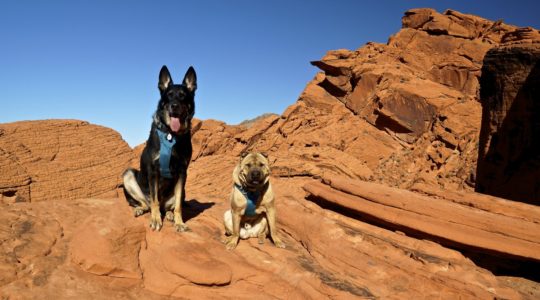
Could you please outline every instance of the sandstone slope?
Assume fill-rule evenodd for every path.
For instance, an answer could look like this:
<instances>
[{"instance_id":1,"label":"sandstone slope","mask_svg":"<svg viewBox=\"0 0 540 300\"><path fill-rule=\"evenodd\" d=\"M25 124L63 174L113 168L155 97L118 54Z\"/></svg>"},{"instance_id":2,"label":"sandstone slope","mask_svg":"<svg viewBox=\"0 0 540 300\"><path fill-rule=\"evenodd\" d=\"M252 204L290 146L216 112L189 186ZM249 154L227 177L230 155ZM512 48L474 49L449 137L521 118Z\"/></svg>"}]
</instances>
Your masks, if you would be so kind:
<instances>
[{"instance_id":1,"label":"sandstone slope","mask_svg":"<svg viewBox=\"0 0 540 300\"><path fill-rule=\"evenodd\" d=\"M126 165L133 157L132 149L123 141L118 133L111 129L75 120L47 120L45 121L29 121L0 124L0 202L27 202L63 199L72 199L99 196L116 196L121 174Z\"/></svg>"},{"instance_id":2,"label":"sandstone slope","mask_svg":"<svg viewBox=\"0 0 540 300\"><path fill-rule=\"evenodd\" d=\"M256 295L260 299L319 299L382 298L399 299L420 297L449 299L464 298L481 298L534 299L536 284L523 279L497 277L478 266L458 252L429 241L416 239L397 232L386 230L325 209L306 199L301 187L312 180L307 178L273 178L277 199L279 233L287 245L286 249L275 248L269 240L262 246L256 240L242 241L234 251L226 251L223 243L222 215L229 205L227 198L232 182L229 172L222 171L234 165L237 159L217 155L203 158L194 163L188 187L188 208L185 216L192 231L180 234L174 231L172 224L167 223L160 233L148 229L148 215L135 219L123 199L83 199L11 204L2 210L3 227L0 231L2 242L1 283L0 294L11 299L69 299L73 297L80 299L164 299L171 296L186 299L249 299Z\"/></svg>"}]
</instances>

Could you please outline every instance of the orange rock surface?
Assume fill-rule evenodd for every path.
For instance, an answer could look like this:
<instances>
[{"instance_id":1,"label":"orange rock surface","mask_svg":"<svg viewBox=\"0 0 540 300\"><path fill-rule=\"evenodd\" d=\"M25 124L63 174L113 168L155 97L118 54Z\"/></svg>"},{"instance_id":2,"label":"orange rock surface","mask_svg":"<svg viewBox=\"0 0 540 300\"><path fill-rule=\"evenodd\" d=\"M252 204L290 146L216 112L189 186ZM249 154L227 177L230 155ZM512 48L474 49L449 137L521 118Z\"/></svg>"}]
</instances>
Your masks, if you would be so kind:
<instances>
[{"instance_id":1,"label":"orange rock surface","mask_svg":"<svg viewBox=\"0 0 540 300\"><path fill-rule=\"evenodd\" d=\"M388 187L378 184L344 178L324 179L327 184L311 182L303 187L306 191L317 198L345 208L361 216L365 215L389 227L419 236L424 236L445 245L485 252L496 253L500 256L508 256L527 261L540 262L540 226L537 222L540 215L540 208L532 205L513 205L511 201L500 199L496 202L492 199L486 200L494 205L503 204L522 214L519 218L499 211L491 211L487 205L480 209L468 206L467 203L458 203L442 198L436 199L419 195L409 191ZM468 194L460 196L466 199Z\"/></svg>"},{"instance_id":2,"label":"orange rock surface","mask_svg":"<svg viewBox=\"0 0 540 300\"><path fill-rule=\"evenodd\" d=\"M208 192L216 178L196 171L222 164L233 165L234 161L215 155L195 162L188 197L187 221L193 231L178 235L169 222L159 234L149 230L147 216L135 219L123 199L85 199L13 204L5 207L0 213L3 221L0 232L2 240L1 283L0 294L12 298L44 298L67 299L74 297L81 299L130 299L134 298L159 299L170 297L208 299L219 298L242 299L253 298L309 298L314 299L363 297L368 298L387 298L436 297L445 299L466 298L525 298L537 285L527 281L518 288L509 284L505 278L495 276L458 252L426 240L420 240L362 222L325 209L305 199L301 187L310 179L296 178L272 178L277 193L278 225L287 249L278 249L269 241L260 246L256 240L241 241L236 251L226 251L223 243L222 214L228 207L228 189L219 187L220 192ZM231 178L222 185L232 186Z\"/></svg>"},{"instance_id":3,"label":"orange rock surface","mask_svg":"<svg viewBox=\"0 0 540 300\"><path fill-rule=\"evenodd\" d=\"M45 121L27 121L4 124L0 124L0 201L5 202L29 202L65 199L73 199L98 196L117 196L117 189L121 181L120 175L124 169L127 162L134 157L131 149L114 130L100 126L92 125L87 122L74 120L47 120Z\"/></svg>"}]
</instances>

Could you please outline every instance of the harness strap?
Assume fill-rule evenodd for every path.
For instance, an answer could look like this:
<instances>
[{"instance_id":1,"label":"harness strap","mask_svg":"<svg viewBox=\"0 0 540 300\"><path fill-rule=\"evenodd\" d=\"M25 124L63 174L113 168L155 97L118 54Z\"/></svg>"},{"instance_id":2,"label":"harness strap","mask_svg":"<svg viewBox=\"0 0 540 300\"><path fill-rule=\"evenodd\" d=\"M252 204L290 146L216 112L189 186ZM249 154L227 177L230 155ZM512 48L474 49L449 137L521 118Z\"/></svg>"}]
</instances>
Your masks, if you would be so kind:
<instances>
[{"instance_id":1,"label":"harness strap","mask_svg":"<svg viewBox=\"0 0 540 300\"><path fill-rule=\"evenodd\" d=\"M157 129L156 128L156 133L158 134L160 142L160 154L159 158L160 168L160 172L161 176L167 178L171 179L172 175L170 169L170 161L172 153L172 147L176 144L176 140L175 136Z\"/></svg>"},{"instance_id":2,"label":"harness strap","mask_svg":"<svg viewBox=\"0 0 540 300\"><path fill-rule=\"evenodd\" d=\"M247 204L244 215L251 217L256 216L255 210L256 208L257 201L260 195L260 192L257 192L247 191L244 189L239 185L235 183L234 186L245 196L247 203Z\"/></svg>"}]
</instances>

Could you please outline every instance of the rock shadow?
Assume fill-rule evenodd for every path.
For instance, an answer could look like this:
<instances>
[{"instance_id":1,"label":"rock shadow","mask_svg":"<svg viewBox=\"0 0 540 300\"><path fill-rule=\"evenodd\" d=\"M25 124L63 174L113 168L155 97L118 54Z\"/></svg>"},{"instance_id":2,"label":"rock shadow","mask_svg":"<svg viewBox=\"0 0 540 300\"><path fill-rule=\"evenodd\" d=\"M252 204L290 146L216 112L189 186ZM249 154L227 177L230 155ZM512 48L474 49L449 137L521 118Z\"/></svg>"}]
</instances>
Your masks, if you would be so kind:
<instances>
[{"instance_id":1,"label":"rock shadow","mask_svg":"<svg viewBox=\"0 0 540 300\"><path fill-rule=\"evenodd\" d=\"M475 191L482 193L531 204L540 205L540 61L533 53L515 52L496 54L485 60L481 78L482 122L480 137ZM519 86L515 92L512 83ZM515 97L510 102L509 100L514 92ZM505 60L501 64L499 55ZM502 122L497 119L504 115ZM531 64L530 73L526 73ZM519 81L524 82L520 87Z\"/></svg>"},{"instance_id":2,"label":"rock shadow","mask_svg":"<svg viewBox=\"0 0 540 300\"><path fill-rule=\"evenodd\" d=\"M213 202L200 202L196 199L186 200L184 206L182 210L182 215L184 222L186 222L193 218L194 218L201 214L201 213L215 205L215 203Z\"/></svg>"}]
</instances>

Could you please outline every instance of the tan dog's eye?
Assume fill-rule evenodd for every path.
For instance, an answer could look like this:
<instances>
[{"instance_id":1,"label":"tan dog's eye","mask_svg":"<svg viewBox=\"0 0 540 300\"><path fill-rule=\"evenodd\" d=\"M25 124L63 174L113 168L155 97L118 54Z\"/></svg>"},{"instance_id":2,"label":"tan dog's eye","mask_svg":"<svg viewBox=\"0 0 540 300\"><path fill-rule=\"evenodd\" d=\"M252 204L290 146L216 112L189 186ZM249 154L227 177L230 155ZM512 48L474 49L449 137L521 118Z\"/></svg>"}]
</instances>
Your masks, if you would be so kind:
<instances>
[{"instance_id":1,"label":"tan dog's eye","mask_svg":"<svg viewBox=\"0 0 540 300\"><path fill-rule=\"evenodd\" d=\"M249 168L251 168L251 163L248 163L245 165Z\"/></svg>"}]
</instances>

